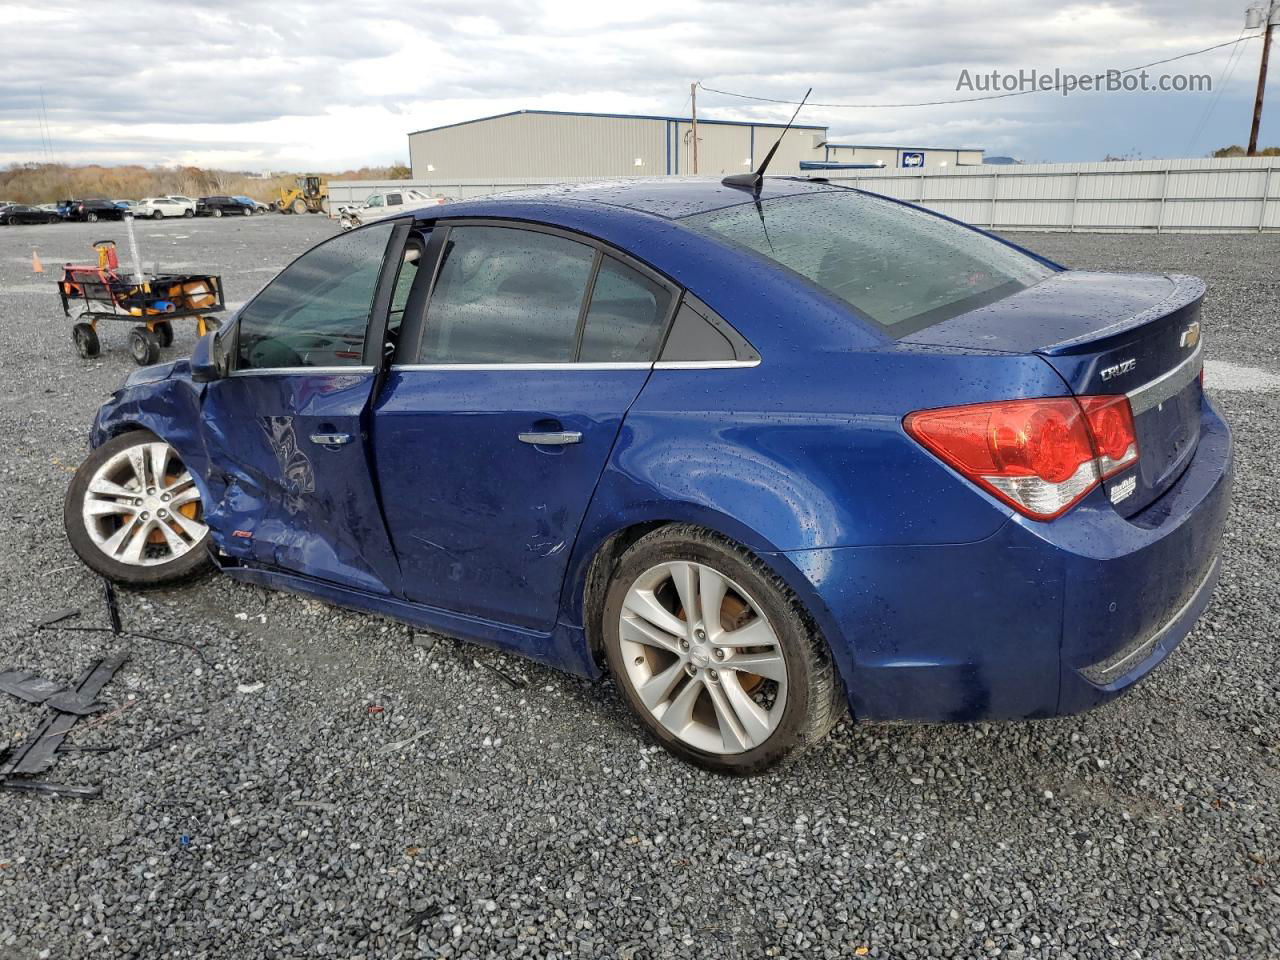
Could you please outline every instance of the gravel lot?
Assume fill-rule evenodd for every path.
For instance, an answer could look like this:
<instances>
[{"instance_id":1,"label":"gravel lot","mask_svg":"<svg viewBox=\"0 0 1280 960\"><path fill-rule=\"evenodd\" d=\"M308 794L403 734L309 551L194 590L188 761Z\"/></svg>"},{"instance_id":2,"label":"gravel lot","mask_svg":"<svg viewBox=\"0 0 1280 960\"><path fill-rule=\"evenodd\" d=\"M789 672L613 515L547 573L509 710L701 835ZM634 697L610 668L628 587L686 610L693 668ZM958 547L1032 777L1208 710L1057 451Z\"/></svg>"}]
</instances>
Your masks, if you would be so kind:
<instances>
[{"instance_id":1,"label":"gravel lot","mask_svg":"<svg viewBox=\"0 0 1280 960\"><path fill-rule=\"evenodd\" d=\"M120 595L126 627L204 643L207 665L185 648L140 640L103 696L112 713L76 726L67 743L118 747L113 753L63 753L48 779L104 786L96 802L0 793L0 957L591 957L1280 957L1280 682L1277 661L1280 375L1280 237L1020 235L1017 240L1075 267L1183 271L1207 278L1208 384L1236 430L1238 476L1221 587L1200 626L1164 668L1124 700L1085 717L1013 725L938 727L844 726L785 770L749 781L718 778L681 765L644 741L608 683L590 684L476 647L411 633L402 626L214 578L177 591ZM106 325L101 359L78 359L52 285L61 261L88 259L92 240L124 236L120 224L0 228L0 665L68 680L121 642L101 634L29 628L41 616L80 606L80 626L105 623L100 583L76 562L62 535L61 501L96 405L132 370L124 324ZM141 224L144 262L221 271L230 301L242 301L295 254L337 228L316 216ZM0 738L17 740L35 726L39 710L0 693ZM140 747L186 723L198 732L146 753ZM176 352L191 349L193 326L178 327ZM32 276L31 247L38 246L47 273ZM1220 361L1272 374L1244 376Z\"/></svg>"}]
</instances>

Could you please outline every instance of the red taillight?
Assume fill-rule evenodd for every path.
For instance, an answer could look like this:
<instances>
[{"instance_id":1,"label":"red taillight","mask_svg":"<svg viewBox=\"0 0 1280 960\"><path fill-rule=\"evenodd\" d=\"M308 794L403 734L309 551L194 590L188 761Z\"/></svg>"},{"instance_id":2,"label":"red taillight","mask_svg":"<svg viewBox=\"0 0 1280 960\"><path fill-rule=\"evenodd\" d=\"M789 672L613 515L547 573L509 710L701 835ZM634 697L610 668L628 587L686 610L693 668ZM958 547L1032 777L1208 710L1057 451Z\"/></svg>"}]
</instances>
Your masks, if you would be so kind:
<instances>
[{"instance_id":1,"label":"red taillight","mask_svg":"<svg viewBox=\"0 0 1280 960\"><path fill-rule=\"evenodd\" d=\"M997 402L921 411L906 416L903 426L910 435L945 462L1023 514L1041 521L1061 515L1102 480L1132 465L1138 458L1136 435L1127 397L1116 397L1048 398Z\"/></svg>"},{"instance_id":2,"label":"red taillight","mask_svg":"<svg viewBox=\"0 0 1280 960\"><path fill-rule=\"evenodd\" d=\"M1098 453L1098 463L1101 479L1105 479L1125 469L1137 460L1137 442L1130 404L1126 396L1093 396L1078 398L1085 413Z\"/></svg>"}]
</instances>

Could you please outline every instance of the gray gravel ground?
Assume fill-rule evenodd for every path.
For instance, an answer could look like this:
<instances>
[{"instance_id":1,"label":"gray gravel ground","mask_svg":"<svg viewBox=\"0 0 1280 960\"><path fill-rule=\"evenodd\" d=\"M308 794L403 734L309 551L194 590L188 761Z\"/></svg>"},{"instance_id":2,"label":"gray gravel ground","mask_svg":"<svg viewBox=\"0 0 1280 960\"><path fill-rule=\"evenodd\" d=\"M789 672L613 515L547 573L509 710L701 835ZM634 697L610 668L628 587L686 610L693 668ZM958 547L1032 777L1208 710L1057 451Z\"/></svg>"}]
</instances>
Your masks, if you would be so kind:
<instances>
[{"instance_id":1,"label":"gray gravel ground","mask_svg":"<svg viewBox=\"0 0 1280 960\"><path fill-rule=\"evenodd\" d=\"M1280 957L1280 687L1276 666L1280 392L1225 391L1210 368L1209 384L1237 432L1238 478L1223 579L1206 617L1167 665L1124 700L1085 717L1003 726L843 726L792 766L755 780L722 779L684 766L645 743L608 683L590 684L453 640L433 640L392 623L214 578L180 590L120 597L127 626L204 643L210 666L182 648L135 640L132 659L103 693L111 716L78 725L68 742L117 746L114 753L62 754L50 779L104 785L103 799L87 802L0 793L0 958L155 957L961 957ZM61 533L61 501L96 406L132 369L122 324L106 329L104 357L81 362L57 306L52 280L61 261L86 259L91 240L123 236L118 224L0 228L0 660L65 680L118 644L99 634L27 628L36 617L70 606L84 608L80 624L104 623L99 582L76 562ZM1021 235L1017 239L1073 266L1194 272L1212 284L1205 314L1210 357L1280 373L1280 237ZM336 228L317 217L168 222L139 228L145 261L221 270L231 300L243 300L293 255ZM39 711L0 694L0 743L28 732ZM199 732L147 753L140 746L189 722ZM31 247L38 245L48 273L31 275ZM529 681L518 690L482 663ZM175 350L190 350L193 330L182 326Z\"/></svg>"}]
</instances>

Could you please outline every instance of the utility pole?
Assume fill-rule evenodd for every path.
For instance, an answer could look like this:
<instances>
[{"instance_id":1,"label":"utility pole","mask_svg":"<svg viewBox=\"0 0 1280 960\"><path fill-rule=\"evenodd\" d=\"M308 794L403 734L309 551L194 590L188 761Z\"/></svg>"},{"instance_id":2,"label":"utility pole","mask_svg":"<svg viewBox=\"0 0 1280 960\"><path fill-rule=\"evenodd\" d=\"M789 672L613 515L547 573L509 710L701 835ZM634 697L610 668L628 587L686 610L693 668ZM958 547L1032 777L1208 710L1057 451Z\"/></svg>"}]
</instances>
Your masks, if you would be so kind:
<instances>
[{"instance_id":1,"label":"utility pole","mask_svg":"<svg viewBox=\"0 0 1280 960\"><path fill-rule=\"evenodd\" d=\"M1261 121L1273 26L1280 22L1280 0L1272 0L1268 5L1251 7L1246 12L1246 28L1263 26L1263 44L1258 82L1251 129L1247 152L1247 156L1256 156L1259 131Z\"/></svg>"},{"instance_id":2,"label":"utility pole","mask_svg":"<svg viewBox=\"0 0 1280 960\"><path fill-rule=\"evenodd\" d=\"M698 175L698 144L697 121L696 94L697 83L691 83L691 95L690 93L692 111L691 116L692 160L692 174Z\"/></svg>"}]
</instances>

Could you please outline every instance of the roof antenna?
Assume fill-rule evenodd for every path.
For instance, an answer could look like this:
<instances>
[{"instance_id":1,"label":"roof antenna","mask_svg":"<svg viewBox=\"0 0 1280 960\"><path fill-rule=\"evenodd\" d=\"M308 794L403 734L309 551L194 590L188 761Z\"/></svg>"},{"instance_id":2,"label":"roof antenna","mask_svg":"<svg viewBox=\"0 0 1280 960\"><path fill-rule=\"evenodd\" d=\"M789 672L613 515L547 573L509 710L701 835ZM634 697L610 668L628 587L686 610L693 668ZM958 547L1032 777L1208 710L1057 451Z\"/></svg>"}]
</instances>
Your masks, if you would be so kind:
<instances>
[{"instance_id":1,"label":"roof antenna","mask_svg":"<svg viewBox=\"0 0 1280 960\"><path fill-rule=\"evenodd\" d=\"M722 179L722 184L728 186L749 188L758 196L762 187L764 175L777 149L810 95L813 88L809 88L777 140L768 152L757 170L752 173L731 175Z\"/></svg>"}]
</instances>

